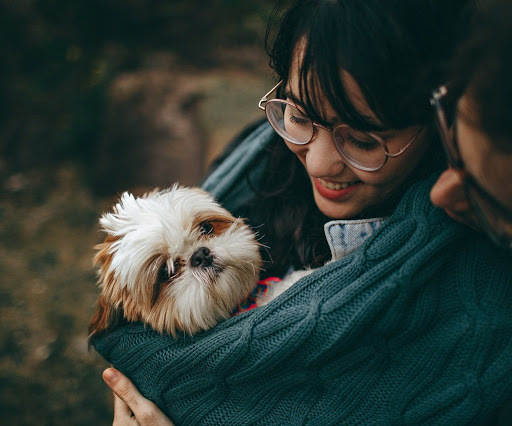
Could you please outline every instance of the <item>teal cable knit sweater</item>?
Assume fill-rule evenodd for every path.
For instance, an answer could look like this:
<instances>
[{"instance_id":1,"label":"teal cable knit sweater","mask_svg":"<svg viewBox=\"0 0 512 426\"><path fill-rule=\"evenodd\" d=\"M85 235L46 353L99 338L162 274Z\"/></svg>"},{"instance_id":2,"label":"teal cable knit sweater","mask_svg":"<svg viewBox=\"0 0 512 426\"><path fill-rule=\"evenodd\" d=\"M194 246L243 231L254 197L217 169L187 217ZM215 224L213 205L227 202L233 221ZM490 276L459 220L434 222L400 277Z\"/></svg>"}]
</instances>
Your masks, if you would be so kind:
<instances>
[{"instance_id":1,"label":"teal cable knit sweater","mask_svg":"<svg viewBox=\"0 0 512 426\"><path fill-rule=\"evenodd\" d=\"M140 324L129 324L94 338L93 345L102 356L131 378L140 391L159 406L178 425L257 425L306 424L316 425L367 424L479 424L512 394L512 259L478 235L455 223L429 202L431 179L410 188L391 217L357 250L343 259L318 269L268 305L231 318L211 330L189 337L174 338L160 335ZM250 139L250 147L244 142L205 183L207 189L218 188L217 197L227 205L234 206L247 191L228 189L242 185L241 173L260 159L269 133L263 125Z\"/></svg>"}]
</instances>

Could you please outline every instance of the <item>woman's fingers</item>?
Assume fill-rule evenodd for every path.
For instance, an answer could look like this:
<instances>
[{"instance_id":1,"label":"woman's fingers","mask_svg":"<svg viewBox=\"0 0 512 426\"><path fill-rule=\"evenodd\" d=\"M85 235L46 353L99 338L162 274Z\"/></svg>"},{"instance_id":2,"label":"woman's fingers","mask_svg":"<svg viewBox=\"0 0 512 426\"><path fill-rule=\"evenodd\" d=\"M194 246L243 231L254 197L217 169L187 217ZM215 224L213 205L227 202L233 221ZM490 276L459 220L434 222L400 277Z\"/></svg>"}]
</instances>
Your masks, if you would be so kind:
<instances>
[{"instance_id":1,"label":"woman's fingers","mask_svg":"<svg viewBox=\"0 0 512 426\"><path fill-rule=\"evenodd\" d=\"M129 379L117 370L113 368L108 368L103 373L103 378L107 384L118 397L128 406L131 411L135 412L139 404L139 401L144 398L138 391Z\"/></svg>"},{"instance_id":2,"label":"woman's fingers","mask_svg":"<svg viewBox=\"0 0 512 426\"><path fill-rule=\"evenodd\" d=\"M155 404L143 397L130 380L116 369L108 368L103 373L103 377L106 383L114 393L114 426L136 425L143 426L172 426L173 424Z\"/></svg>"},{"instance_id":3,"label":"woman's fingers","mask_svg":"<svg viewBox=\"0 0 512 426\"><path fill-rule=\"evenodd\" d=\"M114 424L116 424L116 419L128 419L133 418L133 413L131 409L129 407L121 398L116 395L116 393L113 393L114 401Z\"/></svg>"}]
</instances>

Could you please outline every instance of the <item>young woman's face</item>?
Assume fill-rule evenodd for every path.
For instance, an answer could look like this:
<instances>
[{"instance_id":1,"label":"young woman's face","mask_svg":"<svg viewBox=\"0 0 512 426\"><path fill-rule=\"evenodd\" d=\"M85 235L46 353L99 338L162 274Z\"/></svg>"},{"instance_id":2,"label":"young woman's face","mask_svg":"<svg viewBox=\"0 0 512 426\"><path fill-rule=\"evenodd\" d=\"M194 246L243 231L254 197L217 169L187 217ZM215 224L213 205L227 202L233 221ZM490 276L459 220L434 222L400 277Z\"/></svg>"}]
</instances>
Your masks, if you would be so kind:
<instances>
[{"instance_id":1,"label":"young woman's face","mask_svg":"<svg viewBox=\"0 0 512 426\"><path fill-rule=\"evenodd\" d=\"M290 150L294 152L305 168L312 185L315 201L320 211L327 216L334 219L347 219L360 218L366 215L378 216L388 214L389 200L397 196L412 173L419 165L428 147L427 132L422 131L404 153L395 158L389 157L382 168L372 172L362 171L348 164L339 154L333 142L332 132L320 128L312 140L307 145L296 145L286 142ZM355 79L349 73L342 71L342 80L347 93L355 108L363 115L370 117L376 124L381 124L369 107ZM390 129L382 132L373 132L383 139L390 153L397 153L413 138L420 128L412 127L399 130ZM298 66L291 73L285 91L297 100L299 97ZM338 117L327 102L321 106L329 125L343 124L343 117Z\"/></svg>"}]
</instances>

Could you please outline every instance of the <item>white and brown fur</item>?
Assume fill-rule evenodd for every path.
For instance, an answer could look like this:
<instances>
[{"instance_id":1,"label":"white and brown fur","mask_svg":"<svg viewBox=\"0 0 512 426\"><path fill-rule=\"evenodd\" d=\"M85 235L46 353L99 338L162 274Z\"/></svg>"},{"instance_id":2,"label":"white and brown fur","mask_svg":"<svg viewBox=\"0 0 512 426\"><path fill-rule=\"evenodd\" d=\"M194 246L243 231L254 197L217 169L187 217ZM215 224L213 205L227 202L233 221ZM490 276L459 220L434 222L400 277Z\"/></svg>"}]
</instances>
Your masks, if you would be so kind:
<instances>
[{"instance_id":1,"label":"white and brown fur","mask_svg":"<svg viewBox=\"0 0 512 426\"><path fill-rule=\"evenodd\" d=\"M185 188L176 185L167 190L155 191L138 198L128 193L123 194L111 213L103 214L100 223L107 236L104 242L96 246L97 252L94 260L99 266L99 284L101 291L98 302L98 310L89 327L90 337L114 326L121 320L140 321L151 326L155 331L176 335L178 331L190 334L211 328L220 321L229 317L233 311L249 294L256 284L261 266L259 247L253 232L242 220L234 217L217 203L210 195L197 188Z\"/></svg>"}]
</instances>

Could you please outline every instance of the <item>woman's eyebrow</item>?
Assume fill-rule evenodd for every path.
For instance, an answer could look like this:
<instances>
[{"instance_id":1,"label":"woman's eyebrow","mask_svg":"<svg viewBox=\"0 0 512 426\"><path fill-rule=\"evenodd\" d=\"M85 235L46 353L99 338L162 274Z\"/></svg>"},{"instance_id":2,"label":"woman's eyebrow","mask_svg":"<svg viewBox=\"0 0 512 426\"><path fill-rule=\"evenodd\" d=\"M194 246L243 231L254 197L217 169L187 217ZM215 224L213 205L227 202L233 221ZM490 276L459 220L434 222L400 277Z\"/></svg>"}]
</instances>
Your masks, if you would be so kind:
<instances>
[{"instance_id":1,"label":"woman's eyebrow","mask_svg":"<svg viewBox=\"0 0 512 426\"><path fill-rule=\"evenodd\" d=\"M304 105L300 100L299 98L294 95L291 91L285 88L284 93L285 96L291 100L296 104L303 107Z\"/></svg>"},{"instance_id":2,"label":"woman's eyebrow","mask_svg":"<svg viewBox=\"0 0 512 426\"><path fill-rule=\"evenodd\" d=\"M376 121L376 118L371 116L359 113L364 120L372 126L374 127L373 132L378 133L383 133L382 137L386 137L393 133L393 130L385 128L380 123ZM285 88L283 94L295 104L300 107L304 108L304 105L297 96L294 95L289 89ZM338 120L334 117L324 124L332 126L336 124L340 124Z\"/></svg>"}]
</instances>

